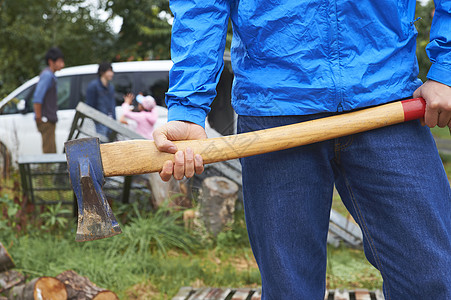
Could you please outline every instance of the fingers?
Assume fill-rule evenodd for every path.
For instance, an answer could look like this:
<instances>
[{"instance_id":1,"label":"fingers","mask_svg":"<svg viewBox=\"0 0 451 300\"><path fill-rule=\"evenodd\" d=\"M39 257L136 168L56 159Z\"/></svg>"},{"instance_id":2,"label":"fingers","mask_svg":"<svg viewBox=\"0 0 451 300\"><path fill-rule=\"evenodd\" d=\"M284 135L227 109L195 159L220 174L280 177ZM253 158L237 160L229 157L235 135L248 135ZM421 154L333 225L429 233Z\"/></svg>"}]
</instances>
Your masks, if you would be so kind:
<instances>
[{"instance_id":1,"label":"fingers","mask_svg":"<svg viewBox=\"0 0 451 300\"><path fill-rule=\"evenodd\" d=\"M177 151L174 159L175 160L174 165L173 175L176 180L180 180L184 178L183 177L185 172L185 164L184 153L181 151Z\"/></svg>"},{"instance_id":2,"label":"fingers","mask_svg":"<svg viewBox=\"0 0 451 300\"><path fill-rule=\"evenodd\" d=\"M423 97L426 101L426 109L424 119L424 124L431 128L437 126L442 127L442 128L450 124L451 118L451 86L446 85L432 80L428 80L413 93L413 97Z\"/></svg>"},{"instance_id":3,"label":"fingers","mask_svg":"<svg viewBox=\"0 0 451 300\"><path fill-rule=\"evenodd\" d=\"M428 105L430 106L427 106L425 112L424 121L427 126L431 128L435 127L438 123L439 119L439 113L438 109L432 106L433 105Z\"/></svg>"},{"instance_id":4,"label":"fingers","mask_svg":"<svg viewBox=\"0 0 451 300\"><path fill-rule=\"evenodd\" d=\"M416 89L413 94L413 98L417 98L422 97L421 88L422 87L420 87Z\"/></svg>"},{"instance_id":5,"label":"fingers","mask_svg":"<svg viewBox=\"0 0 451 300\"><path fill-rule=\"evenodd\" d=\"M185 152L184 159L184 174L187 178L191 178L194 174L194 154L192 149L191 148L187 148Z\"/></svg>"},{"instance_id":6,"label":"fingers","mask_svg":"<svg viewBox=\"0 0 451 300\"><path fill-rule=\"evenodd\" d=\"M200 154L194 155L192 148L186 148L185 152L181 151L176 151L174 158L174 162L170 161L166 161L160 173L160 176L163 181L169 181L172 175L176 180L180 180L185 177L190 178L194 176L194 174L201 174L204 170L203 160Z\"/></svg>"},{"instance_id":7,"label":"fingers","mask_svg":"<svg viewBox=\"0 0 451 300\"><path fill-rule=\"evenodd\" d=\"M425 123L428 127L432 128L436 126L443 128L449 124L451 120L451 111L441 109L439 105L434 101L430 101L429 105L427 105L424 120L425 118Z\"/></svg>"},{"instance_id":8,"label":"fingers","mask_svg":"<svg viewBox=\"0 0 451 300\"><path fill-rule=\"evenodd\" d=\"M194 158L195 162L195 173L199 175L200 174L204 171L204 165L203 160L201 155L197 154L196 154Z\"/></svg>"},{"instance_id":9,"label":"fingers","mask_svg":"<svg viewBox=\"0 0 451 300\"><path fill-rule=\"evenodd\" d=\"M438 116L438 123L437 125L441 128L443 128L447 126L451 121L451 112L440 112Z\"/></svg>"},{"instance_id":10,"label":"fingers","mask_svg":"<svg viewBox=\"0 0 451 300\"><path fill-rule=\"evenodd\" d=\"M171 161L166 161L163 166L162 170L160 173L160 178L164 181L166 182L170 180L172 176L173 172L173 162Z\"/></svg>"}]
</instances>

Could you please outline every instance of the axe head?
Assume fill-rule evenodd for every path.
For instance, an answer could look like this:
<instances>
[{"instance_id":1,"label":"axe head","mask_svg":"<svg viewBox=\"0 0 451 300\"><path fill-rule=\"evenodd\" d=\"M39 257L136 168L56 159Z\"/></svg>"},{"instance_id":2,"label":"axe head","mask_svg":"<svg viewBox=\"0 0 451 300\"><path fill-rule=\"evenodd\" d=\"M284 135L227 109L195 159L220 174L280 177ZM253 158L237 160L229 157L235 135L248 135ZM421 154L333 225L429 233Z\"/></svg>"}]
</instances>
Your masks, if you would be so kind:
<instances>
[{"instance_id":1,"label":"axe head","mask_svg":"<svg viewBox=\"0 0 451 300\"><path fill-rule=\"evenodd\" d=\"M65 148L71 184L77 199L78 207L78 224L76 236L76 242L88 241L105 238L119 234L122 232L102 189L104 182L103 168L101 158L99 140L98 138L84 138L69 141L65 143Z\"/></svg>"}]
</instances>

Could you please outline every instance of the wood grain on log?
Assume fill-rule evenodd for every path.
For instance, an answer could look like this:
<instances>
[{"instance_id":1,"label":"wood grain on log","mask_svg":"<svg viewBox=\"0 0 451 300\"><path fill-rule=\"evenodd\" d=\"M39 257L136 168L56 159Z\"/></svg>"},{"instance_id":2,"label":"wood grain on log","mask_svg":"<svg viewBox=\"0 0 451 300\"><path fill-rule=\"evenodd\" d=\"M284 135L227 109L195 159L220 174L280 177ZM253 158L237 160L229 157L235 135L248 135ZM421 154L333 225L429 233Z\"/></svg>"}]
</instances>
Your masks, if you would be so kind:
<instances>
[{"instance_id":1,"label":"wood grain on log","mask_svg":"<svg viewBox=\"0 0 451 300\"><path fill-rule=\"evenodd\" d=\"M22 283L25 281L25 277L20 273L14 270L10 270L2 273L0 273L0 293L4 292L12 288L13 287Z\"/></svg>"},{"instance_id":2,"label":"wood grain on log","mask_svg":"<svg viewBox=\"0 0 451 300\"><path fill-rule=\"evenodd\" d=\"M68 270L55 277L65 284L68 294L68 299L71 300L119 300L116 294L110 291L103 288L98 287L87 278L78 274L72 270Z\"/></svg>"},{"instance_id":3,"label":"wood grain on log","mask_svg":"<svg viewBox=\"0 0 451 300\"><path fill-rule=\"evenodd\" d=\"M33 280L23 285L16 286L10 291L9 296L9 300L28 300L32 299L37 300L64 300L68 299L65 285L60 281L53 277L41 277L33 279Z\"/></svg>"}]
</instances>

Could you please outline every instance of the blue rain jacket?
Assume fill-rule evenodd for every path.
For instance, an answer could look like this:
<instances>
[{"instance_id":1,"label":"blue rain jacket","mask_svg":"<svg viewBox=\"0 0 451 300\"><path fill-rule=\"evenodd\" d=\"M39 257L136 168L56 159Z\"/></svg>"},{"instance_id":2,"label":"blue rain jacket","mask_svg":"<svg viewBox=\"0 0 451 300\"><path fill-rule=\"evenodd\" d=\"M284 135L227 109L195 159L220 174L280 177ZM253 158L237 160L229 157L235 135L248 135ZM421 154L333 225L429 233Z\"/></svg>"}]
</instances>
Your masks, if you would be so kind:
<instances>
[{"instance_id":1,"label":"blue rain jacket","mask_svg":"<svg viewBox=\"0 0 451 300\"><path fill-rule=\"evenodd\" d=\"M340 112L384 103L409 96L423 83L417 78L418 70L416 55L415 0L304 1L306 0L171 0L170 7L175 17L173 25L171 53L174 64L170 72L170 86L165 98L169 109L168 119L189 121L203 126L211 102L216 94L215 88L223 68L223 56L229 17L233 27L233 38L231 50L232 67L235 75L232 91L232 105L239 115L261 116L300 115L328 112ZM429 78L451 86L451 1L435 0L436 10L431 31L431 41L427 48L428 54L433 64L428 74Z\"/></svg>"}]
</instances>

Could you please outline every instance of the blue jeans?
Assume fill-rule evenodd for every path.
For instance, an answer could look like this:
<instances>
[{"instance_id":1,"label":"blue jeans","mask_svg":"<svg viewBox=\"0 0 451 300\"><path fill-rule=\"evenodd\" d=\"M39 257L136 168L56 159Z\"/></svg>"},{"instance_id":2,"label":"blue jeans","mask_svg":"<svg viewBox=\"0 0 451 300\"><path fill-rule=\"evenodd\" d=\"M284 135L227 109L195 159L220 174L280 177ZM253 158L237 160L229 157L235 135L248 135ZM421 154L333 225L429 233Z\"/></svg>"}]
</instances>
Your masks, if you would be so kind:
<instances>
[{"instance_id":1,"label":"blue jeans","mask_svg":"<svg viewBox=\"0 0 451 300\"><path fill-rule=\"evenodd\" d=\"M366 257L381 272L384 282L383 290L387 300L417 299L451 300L451 192L448 180L429 129L420 125L419 120L300 147L241 159L243 171L243 187L245 214L250 242L262 276L263 299L294 299L319 300L324 298L326 265L326 243L334 183L343 202L361 228L364 236L364 249ZM245 132L300 122L327 115L320 114L312 116L265 117L240 116L238 120L238 132Z\"/></svg>"}]
</instances>

